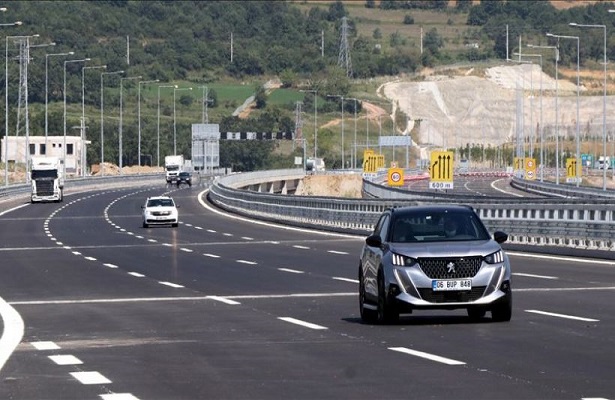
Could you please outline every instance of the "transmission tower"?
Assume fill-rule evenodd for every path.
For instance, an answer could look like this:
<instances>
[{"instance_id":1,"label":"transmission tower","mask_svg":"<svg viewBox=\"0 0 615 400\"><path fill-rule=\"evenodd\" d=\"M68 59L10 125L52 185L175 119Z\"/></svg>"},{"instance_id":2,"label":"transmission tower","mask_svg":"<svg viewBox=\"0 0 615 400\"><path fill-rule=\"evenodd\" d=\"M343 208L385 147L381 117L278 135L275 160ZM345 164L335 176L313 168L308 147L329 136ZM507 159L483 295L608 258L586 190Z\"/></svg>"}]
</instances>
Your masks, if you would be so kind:
<instances>
[{"instance_id":1,"label":"transmission tower","mask_svg":"<svg viewBox=\"0 0 615 400\"><path fill-rule=\"evenodd\" d=\"M28 75L29 53L29 38L24 37L19 39L15 42L18 43L20 52L19 55L19 84L18 103L16 129L16 136L19 136L20 132L22 129L27 140L29 136L28 96ZM30 152L26 149L26 155Z\"/></svg>"},{"instance_id":2,"label":"transmission tower","mask_svg":"<svg viewBox=\"0 0 615 400\"><path fill-rule=\"evenodd\" d=\"M302 102L298 101L296 102L295 117L295 130L293 138L293 144L297 143L301 143L303 140L302 128L303 124L302 117ZM303 147L305 147L305 144L303 144Z\"/></svg>"},{"instance_id":3,"label":"transmission tower","mask_svg":"<svg viewBox=\"0 0 615 400\"><path fill-rule=\"evenodd\" d=\"M352 76L352 66L351 61L350 50L348 42L348 29L347 18L343 16L342 21L342 25L340 39L340 44L338 62L338 66L345 69L347 78Z\"/></svg>"}]
</instances>

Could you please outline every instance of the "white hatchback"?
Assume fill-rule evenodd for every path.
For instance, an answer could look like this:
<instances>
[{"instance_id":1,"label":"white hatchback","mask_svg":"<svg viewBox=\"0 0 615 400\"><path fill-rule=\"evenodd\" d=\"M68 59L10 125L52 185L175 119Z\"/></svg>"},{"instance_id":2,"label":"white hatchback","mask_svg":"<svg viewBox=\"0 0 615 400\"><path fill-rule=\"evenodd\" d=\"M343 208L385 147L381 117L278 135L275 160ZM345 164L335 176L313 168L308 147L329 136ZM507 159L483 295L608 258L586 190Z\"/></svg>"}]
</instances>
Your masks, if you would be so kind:
<instances>
[{"instance_id":1,"label":"white hatchback","mask_svg":"<svg viewBox=\"0 0 615 400\"><path fill-rule=\"evenodd\" d=\"M143 228L147 228L151 225L171 225L173 228L178 226L178 208L172 198L168 196L159 196L157 197L149 197L143 206L142 205Z\"/></svg>"}]
</instances>

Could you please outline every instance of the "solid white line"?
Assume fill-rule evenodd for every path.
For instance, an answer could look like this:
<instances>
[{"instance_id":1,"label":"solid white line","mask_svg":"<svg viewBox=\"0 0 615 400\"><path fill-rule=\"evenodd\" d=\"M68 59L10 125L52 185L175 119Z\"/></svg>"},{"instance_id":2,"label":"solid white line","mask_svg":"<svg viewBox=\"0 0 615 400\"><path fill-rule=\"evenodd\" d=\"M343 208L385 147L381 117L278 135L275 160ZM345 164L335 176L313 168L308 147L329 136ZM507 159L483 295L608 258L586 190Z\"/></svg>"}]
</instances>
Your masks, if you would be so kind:
<instances>
[{"instance_id":1,"label":"solid white line","mask_svg":"<svg viewBox=\"0 0 615 400\"><path fill-rule=\"evenodd\" d=\"M305 272L301 271L292 269L284 268L278 268L279 271L293 273L298 274L302 274Z\"/></svg>"},{"instance_id":2,"label":"solid white line","mask_svg":"<svg viewBox=\"0 0 615 400\"><path fill-rule=\"evenodd\" d=\"M567 261L571 262L591 264L602 265L615 266L615 261L605 260L588 259L568 257L547 255L542 254L526 253L520 253L512 251L507 251L506 254L521 257L552 260L561 261Z\"/></svg>"},{"instance_id":3,"label":"solid white line","mask_svg":"<svg viewBox=\"0 0 615 400\"><path fill-rule=\"evenodd\" d=\"M517 292L536 292L567 291L585 291L608 290L615 290L615 286L608 287L588 287L566 288L515 288L514 291Z\"/></svg>"},{"instance_id":4,"label":"solid white line","mask_svg":"<svg viewBox=\"0 0 615 400\"><path fill-rule=\"evenodd\" d=\"M238 305L242 303L219 296L207 296L208 299L210 299L221 302L231 305Z\"/></svg>"},{"instance_id":5,"label":"solid white line","mask_svg":"<svg viewBox=\"0 0 615 400\"><path fill-rule=\"evenodd\" d=\"M513 275L520 276L537 278L544 279L548 279L555 280L559 279L558 277L550 276L537 275L533 274L519 273L513 273Z\"/></svg>"},{"instance_id":6,"label":"solid white line","mask_svg":"<svg viewBox=\"0 0 615 400\"><path fill-rule=\"evenodd\" d=\"M175 288L184 288L184 286L177 284L169 282L163 281L158 282L163 285L169 286Z\"/></svg>"},{"instance_id":7,"label":"solid white line","mask_svg":"<svg viewBox=\"0 0 615 400\"><path fill-rule=\"evenodd\" d=\"M81 360L76 357L72 355L53 355L48 357L58 365L73 365L84 364Z\"/></svg>"},{"instance_id":8,"label":"solid white line","mask_svg":"<svg viewBox=\"0 0 615 400\"><path fill-rule=\"evenodd\" d=\"M548 312L536 310L525 310L526 312L549 316L557 317L575 320L590 322L599 322L599 320L595 319L580 317L572 316L570 315L560 314Z\"/></svg>"},{"instance_id":9,"label":"solid white line","mask_svg":"<svg viewBox=\"0 0 615 400\"><path fill-rule=\"evenodd\" d=\"M302 326L312 329L319 330L325 330L329 328L322 326L293 318L289 317L278 317L278 319L291 323Z\"/></svg>"},{"instance_id":10,"label":"solid white line","mask_svg":"<svg viewBox=\"0 0 615 400\"><path fill-rule=\"evenodd\" d=\"M111 381L98 372L94 371L86 371L82 372L71 372L70 374L76 379L83 384L87 385L100 384L107 384L111 383Z\"/></svg>"},{"instance_id":11,"label":"solid white line","mask_svg":"<svg viewBox=\"0 0 615 400\"><path fill-rule=\"evenodd\" d=\"M354 283L359 283L359 281L354 279L352 279L341 277L334 277L331 279L342 281Z\"/></svg>"},{"instance_id":12,"label":"solid white line","mask_svg":"<svg viewBox=\"0 0 615 400\"><path fill-rule=\"evenodd\" d=\"M4 329L0 338L0 371L1 371L6 362L23 338L24 330L24 323L21 317L16 310L3 299L0 296L0 316L1 314Z\"/></svg>"},{"instance_id":13,"label":"solid white line","mask_svg":"<svg viewBox=\"0 0 615 400\"><path fill-rule=\"evenodd\" d=\"M395 351L423 358L442 363L449 365L463 365L466 363L459 361L427 353L406 348L402 347L391 347L388 349Z\"/></svg>"}]
</instances>

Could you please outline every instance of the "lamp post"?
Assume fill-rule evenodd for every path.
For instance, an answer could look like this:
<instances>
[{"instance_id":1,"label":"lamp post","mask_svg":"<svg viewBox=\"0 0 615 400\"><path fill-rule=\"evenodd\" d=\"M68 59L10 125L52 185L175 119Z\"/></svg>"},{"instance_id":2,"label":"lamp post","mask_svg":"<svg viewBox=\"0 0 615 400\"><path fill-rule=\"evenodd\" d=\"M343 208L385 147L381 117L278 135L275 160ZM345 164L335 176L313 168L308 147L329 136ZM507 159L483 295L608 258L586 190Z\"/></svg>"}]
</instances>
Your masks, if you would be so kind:
<instances>
[{"instance_id":1,"label":"lamp post","mask_svg":"<svg viewBox=\"0 0 615 400\"><path fill-rule=\"evenodd\" d=\"M160 89L163 88L177 88L177 85L159 85L158 88L157 110L157 167L160 167L160 162L159 164L160 158Z\"/></svg>"},{"instance_id":2,"label":"lamp post","mask_svg":"<svg viewBox=\"0 0 615 400\"><path fill-rule=\"evenodd\" d=\"M176 92L182 90L192 90L192 86L188 88L174 88L173 93L173 131L174 135L173 140L173 145L174 155L177 155L176 142L177 135L176 134Z\"/></svg>"},{"instance_id":3,"label":"lamp post","mask_svg":"<svg viewBox=\"0 0 615 400\"><path fill-rule=\"evenodd\" d=\"M556 90L555 101L555 120L556 142L556 184L559 184L559 164L560 166L559 157L559 137L558 98L558 72L559 50L557 46L544 46L528 44L527 47L531 48L540 49L555 49L555 86ZM541 172L541 182L543 179L542 170Z\"/></svg>"},{"instance_id":4,"label":"lamp post","mask_svg":"<svg viewBox=\"0 0 615 400\"><path fill-rule=\"evenodd\" d=\"M546 35L550 37L566 39L572 39L577 41L577 110L576 133L576 169L575 173L576 179L576 186L579 187L580 183L580 178L578 175L579 168L578 167L578 163L580 163L580 129L579 100L580 80L579 69L580 47L580 42L578 36L557 35L548 33Z\"/></svg>"},{"instance_id":5,"label":"lamp post","mask_svg":"<svg viewBox=\"0 0 615 400\"><path fill-rule=\"evenodd\" d=\"M156 80L140 81L138 83L138 163L140 167L141 165L141 84L156 83L160 81L157 78Z\"/></svg>"},{"instance_id":6,"label":"lamp post","mask_svg":"<svg viewBox=\"0 0 615 400\"><path fill-rule=\"evenodd\" d=\"M327 97L332 98L340 98L341 100L341 151L342 169L346 168L345 167L345 163L344 134L344 96L342 95L327 95Z\"/></svg>"},{"instance_id":7,"label":"lamp post","mask_svg":"<svg viewBox=\"0 0 615 400\"><path fill-rule=\"evenodd\" d=\"M82 148L81 155L81 176L84 177L86 168L87 161L86 142L86 136L85 129L86 131L85 116L85 69L105 69L108 67L105 65L100 65L98 66L86 66L82 67L82 106L81 129Z\"/></svg>"},{"instance_id":8,"label":"lamp post","mask_svg":"<svg viewBox=\"0 0 615 400\"><path fill-rule=\"evenodd\" d=\"M64 63L63 77L64 75L63 84L63 93L64 97L63 106L64 104L63 111L63 176L66 177L66 160L67 152L66 145L67 147L66 141L67 129L66 122L67 124L66 115L67 108L66 87L66 66L70 63L85 62L90 60L90 58L83 58L85 59L69 60L65 60Z\"/></svg>"},{"instance_id":9,"label":"lamp post","mask_svg":"<svg viewBox=\"0 0 615 400\"><path fill-rule=\"evenodd\" d=\"M603 76L604 80L603 87L603 158L604 162L602 166L603 168L603 190L606 190L606 145L606 104L607 82L607 36L606 25L592 24L583 24L571 23L568 25L583 28L602 28L604 33L603 50L603 56L604 72ZM615 12L615 10L608 10L609 13Z\"/></svg>"},{"instance_id":10,"label":"lamp post","mask_svg":"<svg viewBox=\"0 0 615 400\"><path fill-rule=\"evenodd\" d=\"M141 76L130 77L120 78L120 104L119 127L119 135L118 152L119 150L118 159L119 157L118 163L120 174L123 174L122 167L123 169L123 159L122 161L123 153L123 146L122 148L123 142L123 81L128 80L132 80L141 79Z\"/></svg>"},{"instance_id":11,"label":"lamp post","mask_svg":"<svg viewBox=\"0 0 615 400\"><path fill-rule=\"evenodd\" d=\"M8 123L8 35L6 38L6 42L5 77L5 96L6 100L5 107L5 143L4 147L5 155L5 186L8 186ZM22 24L21 20L16 22L0 24L0 27L9 26L18 26ZM6 8L3 8L2 12L6 12Z\"/></svg>"},{"instance_id":12,"label":"lamp post","mask_svg":"<svg viewBox=\"0 0 615 400\"><path fill-rule=\"evenodd\" d=\"M540 178L541 182L543 182L544 156L544 139L543 134L544 130L543 125L543 109L542 105L543 91L543 82L542 73L543 69L542 56L541 54L523 54L519 53L520 56L527 57L540 57L540 68L541 72L540 77L540 112L540 167L541 165ZM530 152L531 156L533 155L532 149Z\"/></svg>"},{"instance_id":13,"label":"lamp post","mask_svg":"<svg viewBox=\"0 0 615 400\"><path fill-rule=\"evenodd\" d=\"M309 92L314 93L314 157L316 160L317 156L317 128L318 130L317 123L317 92L319 92L315 89L308 89L304 90L301 90L301 92Z\"/></svg>"},{"instance_id":14,"label":"lamp post","mask_svg":"<svg viewBox=\"0 0 615 400\"><path fill-rule=\"evenodd\" d=\"M104 79L104 75L111 75L122 74L125 72L121 70L122 71L104 72L100 73L100 91L101 95L100 100L101 115L100 132L100 144L101 148L100 163L100 170L101 176L104 176L104 96L103 91L104 87L103 83Z\"/></svg>"},{"instance_id":15,"label":"lamp post","mask_svg":"<svg viewBox=\"0 0 615 400\"><path fill-rule=\"evenodd\" d=\"M45 149L47 152L48 123L48 63L49 57L54 56L63 56L72 55L75 53L71 51L66 53L55 53L49 54L48 52L45 56Z\"/></svg>"}]
</instances>

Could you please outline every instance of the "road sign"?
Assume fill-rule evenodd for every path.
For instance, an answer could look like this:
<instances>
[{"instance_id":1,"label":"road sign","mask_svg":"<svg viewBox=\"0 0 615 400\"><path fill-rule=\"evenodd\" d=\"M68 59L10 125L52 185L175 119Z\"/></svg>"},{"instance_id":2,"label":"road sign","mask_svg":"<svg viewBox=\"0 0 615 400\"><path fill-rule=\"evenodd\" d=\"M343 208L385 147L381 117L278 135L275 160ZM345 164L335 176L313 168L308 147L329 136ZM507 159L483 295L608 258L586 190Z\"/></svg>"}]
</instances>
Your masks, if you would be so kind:
<instances>
[{"instance_id":1,"label":"road sign","mask_svg":"<svg viewBox=\"0 0 615 400\"><path fill-rule=\"evenodd\" d=\"M373 150L364 150L363 173L374 173L380 168L384 168L384 156L380 154L376 154Z\"/></svg>"},{"instance_id":2,"label":"road sign","mask_svg":"<svg viewBox=\"0 0 615 400\"><path fill-rule=\"evenodd\" d=\"M453 189L453 165L454 161L453 152L441 151L433 151L431 154L429 171L430 173L430 188L435 189Z\"/></svg>"},{"instance_id":3,"label":"road sign","mask_svg":"<svg viewBox=\"0 0 615 400\"><path fill-rule=\"evenodd\" d=\"M566 172L567 182L569 178L577 178L575 179L581 178L582 172L582 164L575 158L570 158L566 159ZM576 182L576 180L573 181Z\"/></svg>"},{"instance_id":4,"label":"road sign","mask_svg":"<svg viewBox=\"0 0 615 400\"><path fill-rule=\"evenodd\" d=\"M524 178L527 180L535 180L536 178L536 160L533 158L525 158L524 161L524 173L525 171Z\"/></svg>"},{"instance_id":5,"label":"road sign","mask_svg":"<svg viewBox=\"0 0 615 400\"><path fill-rule=\"evenodd\" d=\"M388 185L391 186L402 186L404 183L404 170L400 168L389 168L388 171Z\"/></svg>"}]
</instances>

